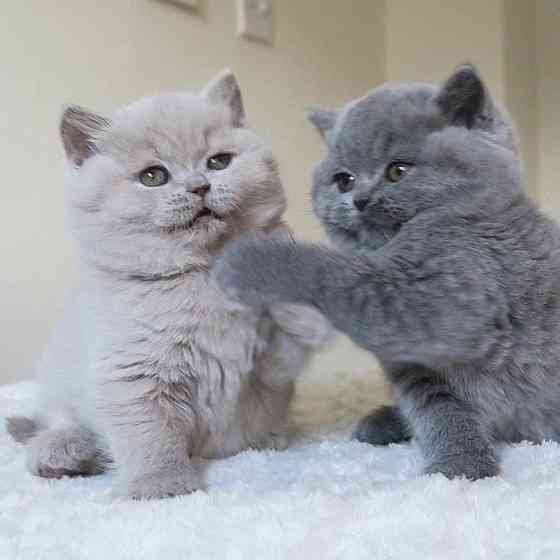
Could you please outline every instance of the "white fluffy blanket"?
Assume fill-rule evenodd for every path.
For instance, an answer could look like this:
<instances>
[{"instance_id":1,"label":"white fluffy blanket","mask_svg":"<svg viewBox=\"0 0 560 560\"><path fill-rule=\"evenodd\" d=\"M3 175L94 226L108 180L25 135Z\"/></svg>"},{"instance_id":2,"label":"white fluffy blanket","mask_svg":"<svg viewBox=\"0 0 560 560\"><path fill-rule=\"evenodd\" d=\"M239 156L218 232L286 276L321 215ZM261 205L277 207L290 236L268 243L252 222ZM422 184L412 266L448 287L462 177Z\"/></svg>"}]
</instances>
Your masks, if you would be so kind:
<instances>
[{"instance_id":1,"label":"white fluffy blanket","mask_svg":"<svg viewBox=\"0 0 560 560\"><path fill-rule=\"evenodd\" d=\"M378 448L348 440L349 429L359 416L386 396L373 377L343 375L326 378L304 378L300 384L292 421L306 434L293 448L283 452L248 452L208 465L208 492L161 501L141 502L114 499L111 494L111 476L53 481L31 477L24 469L24 448L10 440L4 428L0 428L0 560L147 559L233 559L363 559L450 560L473 559L560 559L560 446L552 442L539 446L523 444L503 450L503 476L472 483L462 480L447 481L443 476L421 476L421 459L413 444ZM29 413L35 388L31 382L0 388L0 415Z\"/></svg>"}]
</instances>

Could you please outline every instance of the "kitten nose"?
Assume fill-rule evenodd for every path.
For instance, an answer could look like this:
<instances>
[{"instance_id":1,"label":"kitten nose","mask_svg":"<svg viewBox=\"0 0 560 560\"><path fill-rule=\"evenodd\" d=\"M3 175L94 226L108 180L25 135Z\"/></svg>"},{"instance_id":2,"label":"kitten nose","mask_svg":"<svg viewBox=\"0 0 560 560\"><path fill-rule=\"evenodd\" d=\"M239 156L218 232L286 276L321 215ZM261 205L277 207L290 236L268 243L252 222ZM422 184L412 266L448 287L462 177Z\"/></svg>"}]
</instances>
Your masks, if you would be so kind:
<instances>
[{"instance_id":1,"label":"kitten nose","mask_svg":"<svg viewBox=\"0 0 560 560\"><path fill-rule=\"evenodd\" d=\"M360 196L356 196L355 198L354 196L353 203L354 205L360 212L364 210L369 201L369 197Z\"/></svg>"},{"instance_id":2,"label":"kitten nose","mask_svg":"<svg viewBox=\"0 0 560 560\"><path fill-rule=\"evenodd\" d=\"M190 177L187 181L185 185L187 192L193 193L198 195L203 196L210 190L210 185L207 178L201 174L197 174L196 176Z\"/></svg>"}]
</instances>

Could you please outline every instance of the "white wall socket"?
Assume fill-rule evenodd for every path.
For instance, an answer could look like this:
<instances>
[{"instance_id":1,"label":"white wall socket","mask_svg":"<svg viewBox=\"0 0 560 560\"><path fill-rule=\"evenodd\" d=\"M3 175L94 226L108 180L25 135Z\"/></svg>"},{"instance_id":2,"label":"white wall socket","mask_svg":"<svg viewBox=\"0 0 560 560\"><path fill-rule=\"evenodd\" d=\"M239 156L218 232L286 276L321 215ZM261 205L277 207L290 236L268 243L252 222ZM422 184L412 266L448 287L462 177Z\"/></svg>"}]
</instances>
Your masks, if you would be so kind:
<instances>
[{"instance_id":1,"label":"white wall socket","mask_svg":"<svg viewBox=\"0 0 560 560\"><path fill-rule=\"evenodd\" d=\"M237 30L239 35L258 40L271 44L273 43L273 0L237 0Z\"/></svg>"}]
</instances>

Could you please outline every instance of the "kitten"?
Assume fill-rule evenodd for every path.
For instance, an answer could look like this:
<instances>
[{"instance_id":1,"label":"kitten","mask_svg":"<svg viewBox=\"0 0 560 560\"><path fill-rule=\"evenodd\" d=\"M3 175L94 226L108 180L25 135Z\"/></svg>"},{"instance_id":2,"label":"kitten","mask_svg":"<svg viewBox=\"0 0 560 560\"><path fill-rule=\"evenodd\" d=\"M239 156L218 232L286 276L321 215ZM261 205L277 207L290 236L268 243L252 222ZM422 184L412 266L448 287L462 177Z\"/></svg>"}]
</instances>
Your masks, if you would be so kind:
<instances>
[{"instance_id":1,"label":"kitten","mask_svg":"<svg viewBox=\"0 0 560 560\"><path fill-rule=\"evenodd\" d=\"M468 65L461 67L440 87L416 83L383 85L338 111L311 111L310 118L324 138L329 152L315 170L313 190L314 209L339 251L282 240L249 239L229 247L215 268L215 279L229 295L251 305L286 302L314 305L339 329L379 358L397 397L398 408L385 407L361 421L355 437L375 444L404 441L414 434L426 459L426 472L477 479L500 473L496 442L560 440L560 231L557 225L539 212L525 194L522 168L512 127L489 93L475 69Z\"/></svg>"},{"instance_id":2,"label":"kitten","mask_svg":"<svg viewBox=\"0 0 560 560\"><path fill-rule=\"evenodd\" d=\"M97 474L113 463L117 470L117 491L134 498L153 498L184 494L204 487L202 476L193 466L190 457L219 458L249 448L280 448L286 445L286 417L296 375L301 371L312 351L328 337L328 327L315 310L292 306L255 310L232 307L207 280L216 255L227 242L248 231L268 232L281 229L285 200L274 158L258 136L247 127L240 90L234 75L227 71L218 76L202 93L171 93L139 101L118 111L111 121L72 105L64 111L60 131L70 165L68 185L69 219L77 242L81 271L79 287L40 366L41 405L37 419L11 418L7 426L16 439L28 442L28 462L32 473L45 477Z\"/></svg>"}]
</instances>

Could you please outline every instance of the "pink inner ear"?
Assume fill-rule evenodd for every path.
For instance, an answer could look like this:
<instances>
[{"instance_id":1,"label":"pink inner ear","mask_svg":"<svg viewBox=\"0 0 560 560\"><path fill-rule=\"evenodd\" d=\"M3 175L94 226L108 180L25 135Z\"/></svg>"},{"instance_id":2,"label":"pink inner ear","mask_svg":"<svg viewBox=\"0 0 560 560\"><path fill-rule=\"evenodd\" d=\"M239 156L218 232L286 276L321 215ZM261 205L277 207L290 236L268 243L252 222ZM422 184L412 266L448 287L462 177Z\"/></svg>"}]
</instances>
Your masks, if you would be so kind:
<instances>
[{"instance_id":1,"label":"pink inner ear","mask_svg":"<svg viewBox=\"0 0 560 560\"><path fill-rule=\"evenodd\" d=\"M65 109L62 117L60 127L60 132L62 140L68 159L73 162L76 166L81 166L85 160L95 153L95 139L99 132L110 125L110 121L98 115L76 106L70 106Z\"/></svg>"},{"instance_id":2,"label":"pink inner ear","mask_svg":"<svg viewBox=\"0 0 560 560\"><path fill-rule=\"evenodd\" d=\"M212 103L227 106L231 116L232 126L237 127L242 127L246 125L246 117L240 88L237 80L234 74L230 71L225 71L217 76L203 91L203 95Z\"/></svg>"}]
</instances>

